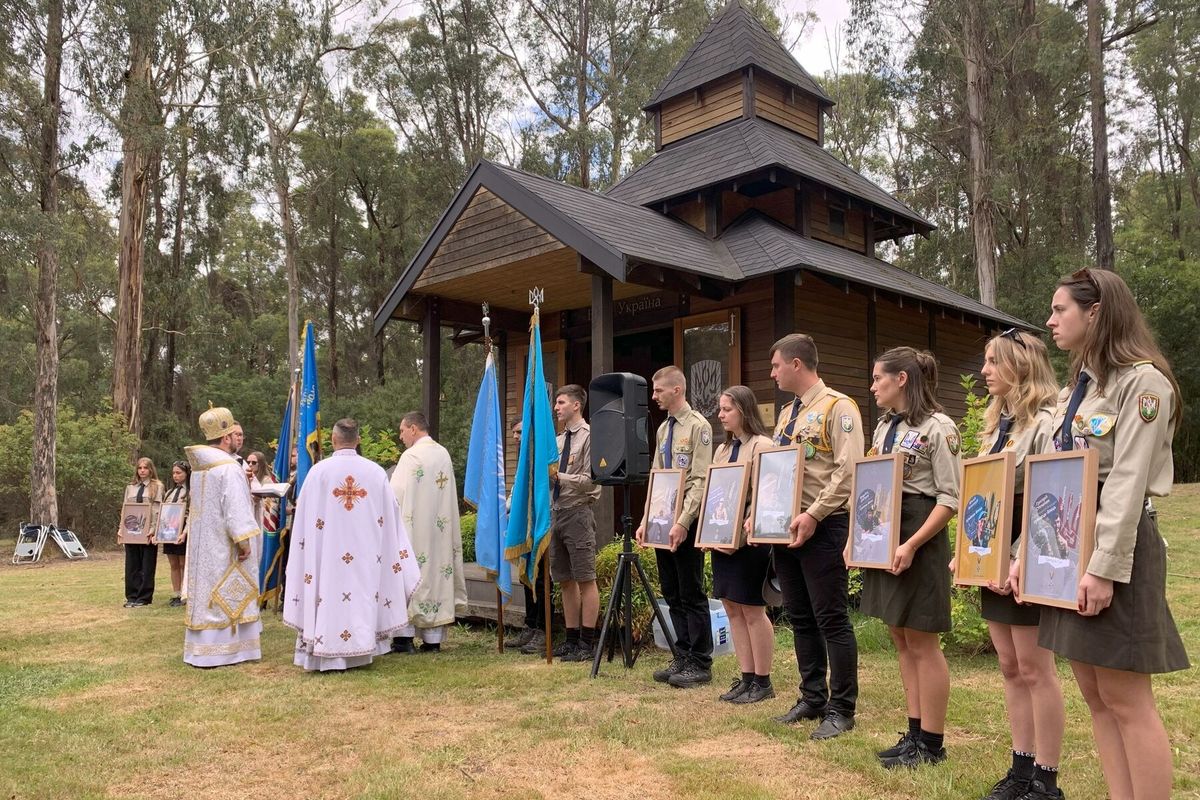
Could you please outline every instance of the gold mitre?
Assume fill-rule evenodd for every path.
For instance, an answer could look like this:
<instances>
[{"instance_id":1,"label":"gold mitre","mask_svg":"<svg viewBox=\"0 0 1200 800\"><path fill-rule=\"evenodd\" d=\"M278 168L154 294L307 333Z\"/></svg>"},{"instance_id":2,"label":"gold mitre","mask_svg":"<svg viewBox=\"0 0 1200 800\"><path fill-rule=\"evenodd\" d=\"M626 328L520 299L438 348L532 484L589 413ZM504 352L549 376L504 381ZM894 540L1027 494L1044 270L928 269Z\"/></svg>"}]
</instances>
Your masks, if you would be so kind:
<instances>
[{"instance_id":1,"label":"gold mitre","mask_svg":"<svg viewBox=\"0 0 1200 800\"><path fill-rule=\"evenodd\" d=\"M206 442L221 438L235 429L237 425L229 409L222 407L213 408L210 403L210 408L199 416L199 426Z\"/></svg>"}]
</instances>

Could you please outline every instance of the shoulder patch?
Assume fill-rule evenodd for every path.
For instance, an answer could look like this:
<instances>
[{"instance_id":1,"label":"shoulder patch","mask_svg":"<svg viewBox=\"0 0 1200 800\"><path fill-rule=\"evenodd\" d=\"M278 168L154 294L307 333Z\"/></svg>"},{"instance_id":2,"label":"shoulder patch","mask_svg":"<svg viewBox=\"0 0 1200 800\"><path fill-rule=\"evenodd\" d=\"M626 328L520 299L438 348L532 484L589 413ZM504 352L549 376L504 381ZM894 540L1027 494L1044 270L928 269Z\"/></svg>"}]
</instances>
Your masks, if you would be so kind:
<instances>
[{"instance_id":1,"label":"shoulder patch","mask_svg":"<svg viewBox=\"0 0 1200 800\"><path fill-rule=\"evenodd\" d=\"M1157 417L1161 406L1161 400L1158 395L1150 393L1144 393L1139 395L1138 402L1139 415L1142 420L1147 423L1154 421Z\"/></svg>"},{"instance_id":2,"label":"shoulder patch","mask_svg":"<svg viewBox=\"0 0 1200 800\"><path fill-rule=\"evenodd\" d=\"M848 433L854 431L854 424L852 416L848 414L843 414L840 418L840 425L842 430Z\"/></svg>"},{"instance_id":3,"label":"shoulder patch","mask_svg":"<svg viewBox=\"0 0 1200 800\"><path fill-rule=\"evenodd\" d=\"M701 444L707 446L711 444L711 435L709 431L703 430L700 435Z\"/></svg>"},{"instance_id":4,"label":"shoulder patch","mask_svg":"<svg viewBox=\"0 0 1200 800\"><path fill-rule=\"evenodd\" d=\"M957 456L959 453L961 442L960 436L957 431L947 435L946 439L948 448L953 455Z\"/></svg>"}]
</instances>

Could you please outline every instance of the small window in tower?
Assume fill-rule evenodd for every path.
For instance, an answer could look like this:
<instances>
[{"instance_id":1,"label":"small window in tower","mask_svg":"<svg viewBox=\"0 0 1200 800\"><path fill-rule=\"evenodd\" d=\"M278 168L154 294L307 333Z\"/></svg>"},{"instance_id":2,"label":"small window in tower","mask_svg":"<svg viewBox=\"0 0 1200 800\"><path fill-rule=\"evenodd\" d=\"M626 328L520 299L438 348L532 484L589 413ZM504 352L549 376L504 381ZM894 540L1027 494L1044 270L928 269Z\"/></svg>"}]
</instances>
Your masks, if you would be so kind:
<instances>
[{"instance_id":1,"label":"small window in tower","mask_svg":"<svg viewBox=\"0 0 1200 800\"><path fill-rule=\"evenodd\" d=\"M829 222L828 227L830 235L845 236L845 212L841 209L831 207L829 210Z\"/></svg>"}]
</instances>

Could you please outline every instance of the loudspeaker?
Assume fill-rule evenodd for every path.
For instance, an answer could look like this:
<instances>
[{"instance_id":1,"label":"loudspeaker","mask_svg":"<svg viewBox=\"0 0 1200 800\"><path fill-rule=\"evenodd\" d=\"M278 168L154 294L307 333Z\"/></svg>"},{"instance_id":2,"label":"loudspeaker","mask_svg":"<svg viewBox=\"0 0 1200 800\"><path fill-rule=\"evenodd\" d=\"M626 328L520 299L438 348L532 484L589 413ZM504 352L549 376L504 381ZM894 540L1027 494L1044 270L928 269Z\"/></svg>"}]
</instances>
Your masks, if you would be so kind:
<instances>
[{"instance_id":1,"label":"loudspeaker","mask_svg":"<svg viewBox=\"0 0 1200 800\"><path fill-rule=\"evenodd\" d=\"M589 388L590 420L591 466L595 483L602 485L621 485L646 482L650 465L650 450L648 441L647 382L640 376L629 373L606 373L593 379Z\"/></svg>"}]
</instances>

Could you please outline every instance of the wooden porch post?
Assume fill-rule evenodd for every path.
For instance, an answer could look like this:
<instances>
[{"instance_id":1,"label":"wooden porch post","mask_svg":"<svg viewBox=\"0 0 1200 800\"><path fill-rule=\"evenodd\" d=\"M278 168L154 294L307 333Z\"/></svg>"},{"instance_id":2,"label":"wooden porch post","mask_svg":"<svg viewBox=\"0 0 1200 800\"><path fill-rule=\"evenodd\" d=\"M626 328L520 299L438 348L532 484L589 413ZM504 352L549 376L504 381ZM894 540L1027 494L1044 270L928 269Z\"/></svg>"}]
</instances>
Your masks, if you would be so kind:
<instances>
[{"instance_id":1,"label":"wooden porch post","mask_svg":"<svg viewBox=\"0 0 1200 800\"><path fill-rule=\"evenodd\" d=\"M872 296L868 299L867 318L867 374L871 376L877 355L877 317L876 300L872 291ZM873 431L879 415L878 408L873 394L868 390L867 396L868 398L867 419L864 423L865 431Z\"/></svg>"},{"instance_id":2,"label":"wooden porch post","mask_svg":"<svg viewBox=\"0 0 1200 800\"><path fill-rule=\"evenodd\" d=\"M422 406L429 425L429 434L436 440L438 436L440 417L440 367L441 357L440 318L437 297L431 296L427 298L422 330L423 352L422 387Z\"/></svg>"},{"instance_id":3,"label":"wooden porch post","mask_svg":"<svg viewBox=\"0 0 1200 800\"><path fill-rule=\"evenodd\" d=\"M607 274L593 274L591 278L591 378L613 371L613 340L614 334L613 311L613 278ZM612 487L601 488L601 496L595 507L595 517L598 546L604 546L614 538L616 520Z\"/></svg>"},{"instance_id":4,"label":"wooden porch post","mask_svg":"<svg viewBox=\"0 0 1200 800\"><path fill-rule=\"evenodd\" d=\"M775 273L773 277L774 283L773 291L774 297L773 304L774 319L773 327L774 342L786 335L796 332L796 307L795 284L796 270L788 270L783 272ZM776 388L774 393L776 416L785 403L789 402L794 395ZM753 353L748 356L756 360L762 358L767 354Z\"/></svg>"}]
</instances>

